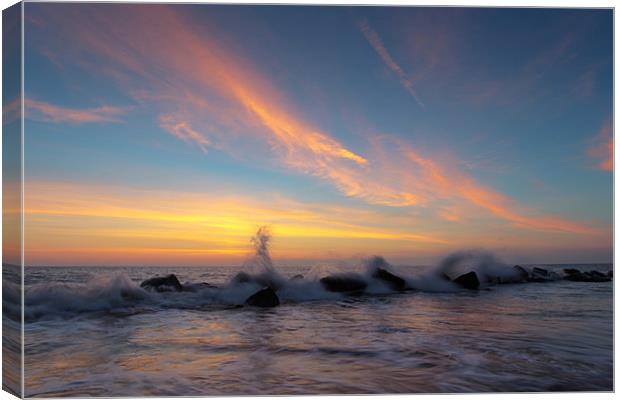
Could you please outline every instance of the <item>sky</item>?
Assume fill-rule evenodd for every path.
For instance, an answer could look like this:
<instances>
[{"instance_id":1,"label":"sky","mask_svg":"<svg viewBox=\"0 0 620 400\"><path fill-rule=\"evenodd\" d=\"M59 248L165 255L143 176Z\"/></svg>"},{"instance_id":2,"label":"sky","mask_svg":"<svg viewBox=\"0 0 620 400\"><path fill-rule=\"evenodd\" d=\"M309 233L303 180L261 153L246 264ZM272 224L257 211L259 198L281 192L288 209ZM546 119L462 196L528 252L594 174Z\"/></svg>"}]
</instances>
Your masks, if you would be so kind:
<instances>
[{"instance_id":1,"label":"sky","mask_svg":"<svg viewBox=\"0 0 620 400\"><path fill-rule=\"evenodd\" d=\"M395 264L429 264L459 249L485 249L518 263L612 262L613 213L612 10L195 5L25 3L25 264L35 265L240 265L251 251L250 238L259 226L268 226L273 236L272 255L279 265L308 265L382 255Z\"/></svg>"}]
</instances>

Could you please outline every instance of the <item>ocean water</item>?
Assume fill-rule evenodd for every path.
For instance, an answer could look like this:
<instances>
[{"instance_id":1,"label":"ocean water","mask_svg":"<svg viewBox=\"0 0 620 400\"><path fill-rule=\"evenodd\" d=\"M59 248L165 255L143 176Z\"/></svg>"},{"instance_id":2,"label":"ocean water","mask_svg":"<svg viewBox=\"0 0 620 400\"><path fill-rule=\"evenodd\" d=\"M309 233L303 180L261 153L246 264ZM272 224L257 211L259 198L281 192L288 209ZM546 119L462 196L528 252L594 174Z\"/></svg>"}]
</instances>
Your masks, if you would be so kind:
<instances>
[{"instance_id":1,"label":"ocean water","mask_svg":"<svg viewBox=\"0 0 620 400\"><path fill-rule=\"evenodd\" d=\"M145 267L27 267L25 275L25 396L122 396L410 393L440 393L548 391L613 391L613 282L587 283L561 280L543 283L486 285L477 291L464 290L436 277L437 267L388 267L405 278L415 290L395 293L379 282L371 282L366 294L354 297L324 291L317 279L334 271L333 267L273 267L269 264L256 267L185 267L167 268ZM252 283L233 285L229 281L241 269L273 275L284 282L278 293L282 304L272 309L238 306L259 287ZM204 288L195 292L146 292L138 284L149 277L175 273L181 282L208 282L221 288ZM501 274L504 266L473 259L466 265L483 276L490 273ZM611 271L612 265L555 265L543 267L559 272L565 267ZM304 274L304 280L286 281L295 274Z\"/></svg>"}]
</instances>

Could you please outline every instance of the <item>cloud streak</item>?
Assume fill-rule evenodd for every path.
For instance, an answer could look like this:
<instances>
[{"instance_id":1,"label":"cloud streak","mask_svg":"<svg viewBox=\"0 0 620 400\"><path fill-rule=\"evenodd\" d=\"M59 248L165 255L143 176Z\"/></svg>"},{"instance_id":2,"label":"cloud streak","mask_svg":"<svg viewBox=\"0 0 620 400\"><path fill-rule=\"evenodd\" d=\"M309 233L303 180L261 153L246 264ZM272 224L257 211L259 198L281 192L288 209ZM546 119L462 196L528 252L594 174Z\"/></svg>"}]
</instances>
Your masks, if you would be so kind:
<instances>
[{"instance_id":1,"label":"cloud streak","mask_svg":"<svg viewBox=\"0 0 620 400\"><path fill-rule=\"evenodd\" d=\"M153 189L137 189L133 187L55 182L31 182L25 204L26 214L26 252L29 264L52 258L61 263L81 261L92 263L113 261L120 253L143 260L151 256L156 263L170 257L170 263L188 262L198 263L223 261L237 265L250 250L248 239L259 225L272 224L278 239L275 250L280 257L312 259L324 255L334 246L334 241L344 241L339 249L354 255L361 244L371 245L375 251L388 249L396 245L414 248L445 246L447 242L430 233L420 232L421 228L406 226L390 215L379 216L363 208L341 207L323 203L302 202L272 194L255 199L242 193L222 195L196 192L175 192Z\"/></svg>"},{"instance_id":2,"label":"cloud streak","mask_svg":"<svg viewBox=\"0 0 620 400\"><path fill-rule=\"evenodd\" d=\"M388 68L396 74L403 86L422 108L426 107L420 99L415 89L412 81L397 62L393 58L385 46L377 32L372 29L366 20L362 20L359 24L360 29L366 39Z\"/></svg>"},{"instance_id":3,"label":"cloud streak","mask_svg":"<svg viewBox=\"0 0 620 400\"><path fill-rule=\"evenodd\" d=\"M98 107L81 109L64 107L41 101L26 98L24 101L25 109L25 118L37 120L46 122L79 124L86 123L97 123L120 122L118 117L130 111L128 107L119 107L106 105Z\"/></svg>"},{"instance_id":4,"label":"cloud streak","mask_svg":"<svg viewBox=\"0 0 620 400\"><path fill-rule=\"evenodd\" d=\"M609 119L601 128L595 138L595 144L588 149L587 154L597 162L597 168L598 168L604 171L613 171L614 157L613 131L611 119Z\"/></svg>"},{"instance_id":5,"label":"cloud streak","mask_svg":"<svg viewBox=\"0 0 620 400\"><path fill-rule=\"evenodd\" d=\"M351 149L330 133L307 121L290 100L275 88L266 75L261 73L253 64L227 47L223 38L208 30L209 26L198 26L188 16L180 14L165 6L114 6L114 13L90 5L79 5L72 13L62 13L62 7L55 7L54 24L68 30L65 35L76 38L75 55L87 51L105 61L104 65L91 65L97 72L113 70L113 77L135 97L136 101L146 102L159 111L158 122L162 128L183 141L195 143L204 153L211 146L233 154L242 146L249 146L243 154L244 161L256 154L260 162L274 162L288 169L318 177L333 185L346 196L361 199L370 204L391 207L416 207L448 221L463 220L480 212L523 229L548 232L582 234L597 234L593 228L583 223L532 211L484 185L428 152L394 140L387 135L372 135L364 151ZM388 53L380 38L365 22L360 26L367 39L388 66L417 99L410 81ZM118 18L118 10L122 7L123 18ZM152 20L160 23L153 27Z\"/></svg>"},{"instance_id":6,"label":"cloud streak","mask_svg":"<svg viewBox=\"0 0 620 400\"><path fill-rule=\"evenodd\" d=\"M160 116L159 121L162 128L170 132L174 136L187 142L193 142L205 153L207 153L207 149L211 142L204 136L192 128L189 123L173 115L167 114Z\"/></svg>"}]
</instances>

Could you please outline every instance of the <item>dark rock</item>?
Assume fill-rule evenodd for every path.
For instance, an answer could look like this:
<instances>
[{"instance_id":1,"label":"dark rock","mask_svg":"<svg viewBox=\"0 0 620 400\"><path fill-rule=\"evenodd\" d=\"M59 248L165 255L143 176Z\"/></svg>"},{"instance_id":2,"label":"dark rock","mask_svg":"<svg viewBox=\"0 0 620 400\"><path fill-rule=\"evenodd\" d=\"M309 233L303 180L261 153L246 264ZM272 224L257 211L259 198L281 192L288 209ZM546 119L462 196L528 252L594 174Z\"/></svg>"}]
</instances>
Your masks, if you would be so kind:
<instances>
[{"instance_id":1,"label":"dark rock","mask_svg":"<svg viewBox=\"0 0 620 400\"><path fill-rule=\"evenodd\" d=\"M576 282L606 282L611 281L611 277L605 274L598 271L594 271L572 273L565 276L563 279Z\"/></svg>"},{"instance_id":2,"label":"dark rock","mask_svg":"<svg viewBox=\"0 0 620 400\"><path fill-rule=\"evenodd\" d=\"M266 287L255 293L246 299L245 304L251 306L268 308L269 307L277 307L280 303L279 299L276 293L271 287Z\"/></svg>"},{"instance_id":3,"label":"dark rock","mask_svg":"<svg viewBox=\"0 0 620 400\"><path fill-rule=\"evenodd\" d=\"M537 267L534 267L528 279L529 282L547 282L554 281L560 279L560 276L556 273L551 271L551 272L545 269Z\"/></svg>"},{"instance_id":4,"label":"dark rock","mask_svg":"<svg viewBox=\"0 0 620 400\"><path fill-rule=\"evenodd\" d=\"M613 278L613 270L610 270L609 272L608 270L607 277L612 278Z\"/></svg>"},{"instance_id":5,"label":"dark rock","mask_svg":"<svg viewBox=\"0 0 620 400\"><path fill-rule=\"evenodd\" d=\"M507 274L504 276L491 277L487 277L487 283L492 284L505 284L520 283L527 282L529 275L528 271L524 268L518 265L512 266L513 274Z\"/></svg>"},{"instance_id":6,"label":"dark rock","mask_svg":"<svg viewBox=\"0 0 620 400\"><path fill-rule=\"evenodd\" d=\"M291 281L303 280L304 278L305 277L301 274L298 274L294 275L294 276L290 278L290 282Z\"/></svg>"},{"instance_id":7,"label":"dark rock","mask_svg":"<svg viewBox=\"0 0 620 400\"><path fill-rule=\"evenodd\" d=\"M393 274L390 272L382 268L377 268L372 275L373 278L380 280L386 283L394 290L402 290L406 289L406 281L402 278Z\"/></svg>"},{"instance_id":8,"label":"dark rock","mask_svg":"<svg viewBox=\"0 0 620 400\"><path fill-rule=\"evenodd\" d=\"M467 289L474 290L478 289L480 285L480 282L477 275L475 271L471 271L467 273L462 275L461 275L452 281L462 287Z\"/></svg>"},{"instance_id":9,"label":"dark rock","mask_svg":"<svg viewBox=\"0 0 620 400\"><path fill-rule=\"evenodd\" d=\"M356 274L335 274L320 279L321 283L326 290L333 292L360 292L367 288L367 283L360 276Z\"/></svg>"},{"instance_id":10,"label":"dark rock","mask_svg":"<svg viewBox=\"0 0 620 400\"><path fill-rule=\"evenodd\" d=\"M164 277L156 277L148 279L142 282L140 286L148 290L154 290L158 292L175 291L182 291L183 287L177 278L173 273Z\"/></svg>"},{"instance_id":11,"label":"dark rock","mask_svg":"<svg viewBox=\"0 0 620 400\"><path fill-rule=\"evenodd\" d=\"M563 269L564 273L568 274L569 275L580 274L581 272L580 270L572 268L565 268L567 269Z\"/></svg>"},{"instance_id":12,"label":"dark rock","mask_svg":"<svg viewBox=\"0 0 620 400\"><path fill-rule=\"evenodd\" d=\"M589 282L606 282L611 281L611 278L609 277L605 274L598 271L593 270L585 273L583 274L586 275L587 279L586 281Z\"/></svg>"},{"instance_id":13,"label":"dark rock","mask_svg":"<svg viewBox=\"0 0 620 400\"><path fill-rule=\"evenodd\" d=\"M549 275L549 271L545 269L537 267L534 267L532 271L532 274L543 276L547 276Z\"/></svg>"},{"instance_id":14,"label":"dark rock","mask_svg":"<svg viewBox=\"0 0 620 400\"><path fill-rule=\"evenodd\" d=\"M512 268L516 271L517 271L521 280L527 280L527 279L529 276L529 274L527 270L519 265L516 265Z\"/></svg>"}]
</instances>

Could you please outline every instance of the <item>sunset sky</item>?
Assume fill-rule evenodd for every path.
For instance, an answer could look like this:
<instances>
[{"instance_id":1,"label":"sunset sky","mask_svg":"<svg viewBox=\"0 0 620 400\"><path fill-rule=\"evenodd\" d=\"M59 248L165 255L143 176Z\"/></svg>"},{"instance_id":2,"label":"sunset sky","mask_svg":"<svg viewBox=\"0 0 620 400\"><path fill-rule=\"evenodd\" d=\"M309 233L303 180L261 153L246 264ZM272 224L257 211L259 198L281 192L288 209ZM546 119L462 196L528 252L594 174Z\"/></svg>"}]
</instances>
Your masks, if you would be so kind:
<instances>
[{"instance_id":1,"label":"sunset sky","mask_svg":"<svg viewBox=\"0 0 620 400\"><path fill-rule=\"evenodd\" d=\"M260 225L269 225L273 234L273 257L282 265L350 260L379 253L395 264L427 264L457 249L486 248L513 262L612 262L613 205L612 10L489 9L269 6L62 4L25 3L25 265L238 265L248 257L251 236Z\"/></svg>"}]
</instances>

